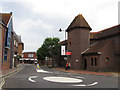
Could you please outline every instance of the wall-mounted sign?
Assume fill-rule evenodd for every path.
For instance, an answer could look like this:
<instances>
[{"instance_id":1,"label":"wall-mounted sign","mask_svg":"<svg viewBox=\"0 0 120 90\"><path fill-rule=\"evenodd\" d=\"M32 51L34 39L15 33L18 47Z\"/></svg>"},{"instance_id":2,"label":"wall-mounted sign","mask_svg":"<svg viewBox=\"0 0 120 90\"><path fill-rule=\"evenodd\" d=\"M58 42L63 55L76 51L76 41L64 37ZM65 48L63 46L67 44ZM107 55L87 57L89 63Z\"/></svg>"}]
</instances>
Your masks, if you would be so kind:
<instances>
[{"instance_id":1,"label":"wall-mounted sign","mask_svg":"<svg viewBox=\"0 0 120 90\"><path fill-rule=\"evenodd\" d=\"M71 55L71 52L66 52L66 55Z\"/></svg>"},{"instance_id":2,"label":"wall-mounted sign","mask_svg":"<svg viewBox=\"0 0 120 90\"><path fill-rule=\"evenodd\" d=\"M65 46L61 46L61 55L65 55Z\"/></svg>"}]
</instances>

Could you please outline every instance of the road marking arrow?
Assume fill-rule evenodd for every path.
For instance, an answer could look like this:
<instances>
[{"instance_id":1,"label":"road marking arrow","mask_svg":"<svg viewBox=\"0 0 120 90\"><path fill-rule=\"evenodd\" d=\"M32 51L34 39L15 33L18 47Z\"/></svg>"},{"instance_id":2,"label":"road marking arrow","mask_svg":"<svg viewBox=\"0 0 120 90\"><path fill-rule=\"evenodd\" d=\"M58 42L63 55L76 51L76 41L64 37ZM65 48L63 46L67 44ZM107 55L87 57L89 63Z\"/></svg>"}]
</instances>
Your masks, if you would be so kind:
<instances>
[{"instance_id":1,"label":"road marking arrow","mask_svg":"<svg viewBox=\"0 0 120 90\"><path fill-rule=\"evenodd\" d=\"M98 82L94 82L94 83L86 85L82 84L74 85L71 86L92 86L98 84Z\"/></svg>"},{"instance_id":2,"label":"road marking arrow","mask_svg":"<svg viewBox=\"0 0 120 90\"><path fill-rule=\"evenodd\" d=\"M31 79L33 78L37 78L39 76L32 76L27 79L32 82L37 82Z\"/></svg>"}]
</instances>

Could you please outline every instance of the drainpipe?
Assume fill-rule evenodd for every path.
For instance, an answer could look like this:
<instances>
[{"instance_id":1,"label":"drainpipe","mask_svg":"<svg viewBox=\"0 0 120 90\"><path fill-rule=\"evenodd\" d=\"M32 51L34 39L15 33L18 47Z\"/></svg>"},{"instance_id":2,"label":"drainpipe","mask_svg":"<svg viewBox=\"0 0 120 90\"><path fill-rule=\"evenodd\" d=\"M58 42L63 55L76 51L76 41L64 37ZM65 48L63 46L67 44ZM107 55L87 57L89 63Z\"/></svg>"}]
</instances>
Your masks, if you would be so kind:
<instances>
[{"instance_id":1,"label":"drainpipe","mask_svg":"<svg viewBox=\"0 0 120 90\"><path fill-rule=\"evenodd\" d=\"M13 62L13 47L14 43L13 45L14 39L14 33L12 31L12 40L11 47L11 51L10 64L10 68L12 68Z\"/></svg>"}]
</instances>

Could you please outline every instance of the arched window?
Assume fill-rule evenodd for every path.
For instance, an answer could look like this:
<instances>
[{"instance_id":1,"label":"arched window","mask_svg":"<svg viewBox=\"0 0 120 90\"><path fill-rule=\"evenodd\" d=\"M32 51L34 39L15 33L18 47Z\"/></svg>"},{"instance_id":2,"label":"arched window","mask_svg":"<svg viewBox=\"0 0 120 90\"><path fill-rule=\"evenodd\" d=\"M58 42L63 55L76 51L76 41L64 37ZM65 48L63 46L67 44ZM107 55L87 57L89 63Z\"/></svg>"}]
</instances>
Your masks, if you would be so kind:
<instances>
[{"instance_id":1,"label":"arched window","mask_svg":"<svg viewBox=\"0 0 120 90\"><path fill-rule=\"evenodd\" d=\"M95 66L97 66L97 57L95 57Z\"/></svg>"},{"instance_id":2,"label":"arched window","mask_svg":"<svg viewBox=\"0 0 120 90\"><path fill-rule=\"evenodd\" d=\"M91 64L93 67L93 56L91 59Z\"/></svg>"},{"instance_id":3,"label":"arched window","mask_svg":"<svg viewBox=\"0 0 120 90\"><path fill-rule=\"evenodd\" d=\"M71 42L69 42L70 47L71 46Z\"/></svg>"}]
</instances>

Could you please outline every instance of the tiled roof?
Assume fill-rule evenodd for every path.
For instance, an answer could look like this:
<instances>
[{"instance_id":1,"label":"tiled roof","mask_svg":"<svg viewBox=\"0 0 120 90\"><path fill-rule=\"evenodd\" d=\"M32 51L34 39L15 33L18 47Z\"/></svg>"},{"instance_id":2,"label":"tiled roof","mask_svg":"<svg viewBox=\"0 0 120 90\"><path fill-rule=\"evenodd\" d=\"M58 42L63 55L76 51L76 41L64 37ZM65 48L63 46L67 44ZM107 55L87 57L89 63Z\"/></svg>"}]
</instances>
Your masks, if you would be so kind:
<instances>
[{"instance_id":1,"label":"tiled roof","mask_svg":"<svg viewBox=\"0 0 120 90\"><path fill-rule=\"evenodd\" d=\"M116 34L120 33L120 24L115 26L99 31L100 32L91 32L90 35L90 39L102 38L105 37Z\"/></svg>"},{"instance_id":2,"label":"tiled roof","mask_svg":"<svg viewBox=\"0 0 120 90\"><path fill-rule=\"evenodd\" d=\"M3 23L7 26L8 23L10 18L12 15L11 13L0 13L0 19L2 22Z\"/></svg>"},{"instance_id":3,"label":"tiled roof","mask_svg":"<svg viewBox=\"0 0 120 90\"><path fill-rule=\"evenodd\" d=\"M108 46L111 44L113 44L113 40L111 39L108 40L100 41L93 45L90 45L92 46L87 49L89 50L87 50L83 53L81 54L89 54L94 53L101 52L103 47Z\"/></svg>"},{"instance_id":4,"label":"tiled roof","mask_svg":"<svg viewBox=\"0 0 120 90\"><path fill-rule=\"evenodd\" d=\"M73 28L79 28L80 27L85 28L89 28L91 31L91 28L87 22L82 15L83 14L79 14L79 15L75 17L71 24L68 26L67 31L71 30Z\"/></svg>"}]
</instances>

